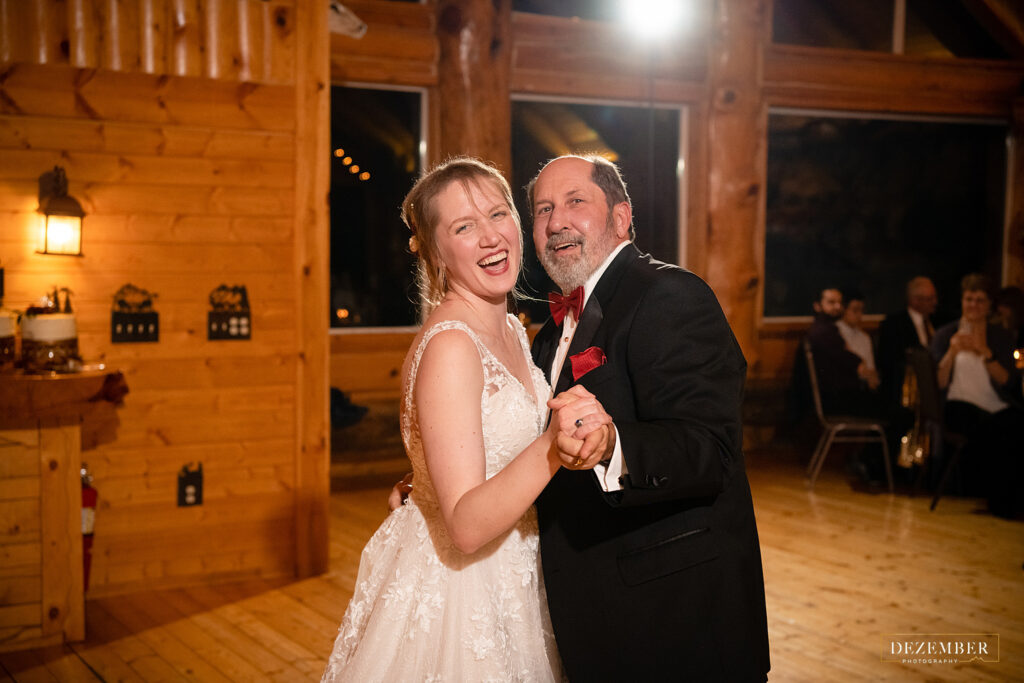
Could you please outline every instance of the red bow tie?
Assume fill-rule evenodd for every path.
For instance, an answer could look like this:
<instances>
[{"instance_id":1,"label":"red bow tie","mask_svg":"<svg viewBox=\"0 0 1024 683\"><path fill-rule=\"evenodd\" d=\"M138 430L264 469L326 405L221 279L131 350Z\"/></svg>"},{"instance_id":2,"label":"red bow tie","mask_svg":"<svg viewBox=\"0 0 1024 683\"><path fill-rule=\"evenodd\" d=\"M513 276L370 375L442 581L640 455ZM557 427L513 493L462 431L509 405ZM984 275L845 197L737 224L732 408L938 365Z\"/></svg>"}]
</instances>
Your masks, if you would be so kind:
<instances>
[{"instance_id":1,"label":"red bow tie","mask_svg":"<svg viewBox=\"0 0 1024 683\"><path fill-rule=\"evenodd\" d=\"M569 295L564 295L554 292L549 293L548 297L550 310L556 325L561 325L568 311L572 311L578 322L583 304L583 287L576 287Z\"/></svg>"}]
</instances>

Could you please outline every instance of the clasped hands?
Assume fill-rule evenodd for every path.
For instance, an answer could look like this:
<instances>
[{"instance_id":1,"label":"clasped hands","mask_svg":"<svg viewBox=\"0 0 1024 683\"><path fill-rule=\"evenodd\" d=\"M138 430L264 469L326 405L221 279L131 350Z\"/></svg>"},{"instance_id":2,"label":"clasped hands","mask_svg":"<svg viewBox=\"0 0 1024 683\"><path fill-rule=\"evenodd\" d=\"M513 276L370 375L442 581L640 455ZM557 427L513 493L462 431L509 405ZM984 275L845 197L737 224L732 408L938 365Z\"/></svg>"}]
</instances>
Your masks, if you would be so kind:
<instances>
[{"instance_id":1,"label":"clasped hands","mask_svg":"<svg viewBox=\"0 0 1024 683\"><path fill-rule=\"evenodd\" d=\"M967 351L980 356L985 359L991 358L992 353L985 341L984 337L967 332L958 332L950 339L950 350L954 355L960 351Z\"/></svg>"},{"instance_id":2,"label":"clasped hands","mask_svg":"<svg viewBox=\"0 0 1024 683\"><path fill-rule=\"evenodd\" d=\"M564 467L575 470L590 469L613 454L615 443L615 430L610 417L595 396L581 385L576 385L547 401L552 412L548 430L554 434L554 448L558 459Z\"/></svg>"}]
</instances>

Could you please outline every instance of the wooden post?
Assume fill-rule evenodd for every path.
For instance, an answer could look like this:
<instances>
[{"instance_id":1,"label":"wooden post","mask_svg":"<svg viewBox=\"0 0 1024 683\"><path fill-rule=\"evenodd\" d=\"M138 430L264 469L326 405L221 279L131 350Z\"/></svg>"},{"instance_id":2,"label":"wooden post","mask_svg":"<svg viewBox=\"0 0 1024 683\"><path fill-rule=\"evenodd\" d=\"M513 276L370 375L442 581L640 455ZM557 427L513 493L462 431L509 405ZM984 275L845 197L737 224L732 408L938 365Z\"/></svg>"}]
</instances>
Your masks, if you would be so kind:
<instances>
[{"instance_id":1,"label":"wooden post","mask_svg":"<svg viewBox=\"0 0 1024 683\"><path fill-rule=\"evenodd\" d=\"M1007 178L1008 185L1007 220L1008 228L1004 284L1024 287L1024 98L1017 98L1013 105L1013 113L1010 132L1012 161Z\"/></svg>"},{"instance_id":2,"label":"wooden post","mask_svg":"<svg viewBox=\"0 0 1024 683\"><path fill-rule=\"evenodd\" d=\"M329 569L328 540L329 482L329 331L328 326L329 254L328 197L329 175L329 36L327 26L327 3L300 3L295 8L296 45L295 76L296 109L295 210L296 300L298 304L299 361L297 367L296 423L298 430L296 448L296 513L295 517L296 571L300 578L322 573Z\"/></svg>"},{"instance_id":3,"label":"wooden post","mask_svg":"<svg viewBox=\"0 0 1024 683\"><path fill-rule=\"evenodd\" d=\"M511 121L509 95L511 63L511 0L439 0L437 7L437 27L440 49L438 73L439 109L444 112L441 121L440 158L458 154L474 155L492 162L508 176L511 169Z\"/></svg>"},{"instance_id":4,"label":"wooden post","mask_svg":"<svg viewBox=\"0 0 1024 683\"><path fill-rule=\"evenodd\" d=\"M765 8L763 0L716 0L712 34L709 44L708 187L707 279L719 299L753 373L758 360L757 305L761 274L756 254L761 247L758 226L759 198L764 189L762 175L764 171L764 117L760 87L762 43L764 34Z\"/></svg>"}]
</instances>

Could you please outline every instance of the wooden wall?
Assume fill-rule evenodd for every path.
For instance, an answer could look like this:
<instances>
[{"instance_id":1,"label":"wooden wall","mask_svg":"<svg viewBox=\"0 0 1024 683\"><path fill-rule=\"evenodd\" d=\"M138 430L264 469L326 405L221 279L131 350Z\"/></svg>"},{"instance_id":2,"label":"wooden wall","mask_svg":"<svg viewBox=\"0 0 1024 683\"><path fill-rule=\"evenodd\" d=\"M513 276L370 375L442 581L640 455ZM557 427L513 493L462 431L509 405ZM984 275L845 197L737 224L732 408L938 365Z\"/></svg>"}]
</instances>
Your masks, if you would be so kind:
<instances>
[{"instance_id":1,"label":"wooden wall","mask_svg":"<svg viewBox=\"0 0 1024 683\"><path fill-rule=\"evenodd\" d=\"M326 570L326 347L316 339L326 339L326 165L326 90L327 52L326 7L293 0L140 0L131 3L96 0L0 0L0 260L6 270L6 306L21 309L55 285L70 286L84 358L123 370L129 387L115 439L83 454L94 474L99 496L90 594L101 594L229 577L307 574ZM34 254L38 175L56 165L66 168L70 192L85 208L82 258ZM151 344L110 343L111 296L127 282L157 293L161 340ZM209 293L221 284L246 286L252 308L251 341L207 341L205 329ZM177 473L185 464L203 465L205 499L200 507L176 507ZM322 313L314 317L304 305L311 297Z\"/></svg>"}]
</instances>

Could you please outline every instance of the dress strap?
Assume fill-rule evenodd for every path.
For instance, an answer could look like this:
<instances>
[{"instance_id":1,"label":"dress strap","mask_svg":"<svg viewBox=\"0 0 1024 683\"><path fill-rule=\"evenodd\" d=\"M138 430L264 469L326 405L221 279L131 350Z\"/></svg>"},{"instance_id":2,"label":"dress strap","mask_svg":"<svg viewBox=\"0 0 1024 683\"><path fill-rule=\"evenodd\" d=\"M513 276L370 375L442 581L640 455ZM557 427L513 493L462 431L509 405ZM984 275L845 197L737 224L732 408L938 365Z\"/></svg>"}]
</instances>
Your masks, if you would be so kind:
<instances>
[{"instance_id":1,"label":"dress strap","mask_svg":"<svg viewBox=\"0 0 1024 683\"><path fill-rule=\"evenodd\" d=\"M403 398L404 415L411 415L413 388L422 356L430 340L438 333L456 329L465 332L476 345L481 358L486 358L487 349L473 330L465 322L458 320L444 320L436 323L425 331L417 347L410 365L405 394Z\"/></svg>"}]
</instances>

